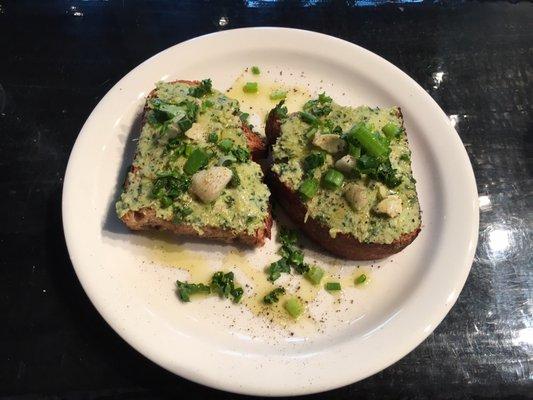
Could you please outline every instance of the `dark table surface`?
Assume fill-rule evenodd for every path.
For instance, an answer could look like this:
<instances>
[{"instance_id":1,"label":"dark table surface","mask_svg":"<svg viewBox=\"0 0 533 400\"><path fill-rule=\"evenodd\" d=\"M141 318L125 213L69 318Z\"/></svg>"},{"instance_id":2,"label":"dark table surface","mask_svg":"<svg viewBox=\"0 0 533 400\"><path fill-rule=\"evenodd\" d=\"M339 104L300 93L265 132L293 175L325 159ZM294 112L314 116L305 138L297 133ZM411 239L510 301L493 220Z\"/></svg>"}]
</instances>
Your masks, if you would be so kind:
<instances>
[{"instance_id":1,"label":"dark table surface","mask_svg":"<svg viewBox=\"0 0 533 400\"><path fill-rule=\"evenodd\" d=\"M96 1L0 1L0 155L1 173L0 255L0 395L27 398L50 396L60 398L234 398L239 397L200 386L168 373L135 352L108 327L90 303L75 276L65 247L60 214L63 177L71 147L88 114L117 80L149 56L183 40L219 30L249 26L281 26L303 28L333 35L363 46L397 65L423 86L453 120L470 157L476 175L480 204L479 244L470 276L458 301L442 324L415 350L393 366L364 381L319 396L333 399L362 398L533 398L532 254L533 4L499 2L403 3L367 6L371 1Z\"/></svg>"}]
</instances>

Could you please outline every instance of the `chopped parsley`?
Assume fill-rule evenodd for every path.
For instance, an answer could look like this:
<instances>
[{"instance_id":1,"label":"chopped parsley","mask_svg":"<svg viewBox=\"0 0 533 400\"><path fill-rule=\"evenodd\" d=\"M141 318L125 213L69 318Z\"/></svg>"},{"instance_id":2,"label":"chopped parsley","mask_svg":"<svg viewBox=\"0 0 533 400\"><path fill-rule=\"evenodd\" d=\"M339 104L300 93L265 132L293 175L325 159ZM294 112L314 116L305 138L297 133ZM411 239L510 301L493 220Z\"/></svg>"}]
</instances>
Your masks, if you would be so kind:
<instances>
[{"instance_id":1,"label":"chopped parsley","mask_svg":"<svg viewBox=\"0 0 533 400\"><path fill-rule=\"evenodd\" d=\"M194 97L199 98L203 96L212 92L212 83L211 79L204 79L196 86L189 88L188 94Z\"/></svg>"},{"instance_id":2,"label":"chopped parsley","mask_svg":"<svg viewBox=\"0 0 533 400\"><path fill-rule=\"evenodd\" d=\"M314 100L310 100L304 104L303 108L304 112L308 113L315 117L320 117L328 115L331 112L332 108L331 109L332 98L328 96L325 93L319 94L318 99Z\"/></svg>"},{"instance_id":3,"label":"chopped parsley","mask_svg":"<svg viewBox=\"0 0 533 400\"><path fill-rule=\"evenodd\" d=\"M200 293L209 294L211 291L210 287L204 284L200 283L196 284L192 283L184 282L177 280L176 283L177 289L177 293L181 301L185 302L189 302L191 295Z\"/></svg>"},{"instance_id":4,"label":"chopped parsley","mask_svg":"<svg viewBox=\"0 0 533 400\"><path fill-rule=\"evenodd\" d=\"M231 150L231 154L236 158L237 162L244 163L250 159L250 151L246 148L238 146L236 147L235 147Z\"/></svg>"},{"instance_id":5,"label":"chopped parsley","mask_svg":"<svg viewBox=\"0 0 533 400\"><path fill-rule=\"evenodd\" d=\"M241 121L241 122L245 123L247 122L249 117L249 113L243 112L241 112L239 117Z\"/></svg>"},{"instance_id":6,"label":"chopped parsley","mask_svg":"<svg viewBox=\"0 0 533 400\"><path fill-rule=\"evenodd\" d=\"M303 163L303 168L305 172L309 172L323 165L325 161L325 156L324 152L318 151L314 151L304 158Z\"/></svg>"},{"instance_id":7,"label":"chopped parsley","mask_svg":"<svg viewBox=\"0 0 533 400\"><path fill-rule=\"evenodd\" d=\"M402 180L400 176L398 176L397 172L392 166L389 159L383 160L383 161L375 157L365 154L364 154L356 161L356 168L359 173L367 175L371 178L379 181L392 188L398 186Z\"/></svg>"},{"instance_id":8,"label":"chopped parsley","mask_svg":"<svg viewBox=\"0 0 533 400\"><path fill-rule=\"evenodd\" d=\"M238 303L241 299L244 292L242 287L236 287L235 285L233 272L228 272L226 273L220 271L215 272L211 280L210 285L206 285L202 283L193 283L178 281L176 282L178 297L184 302L190 302L190 295L199 293L212 294L216 294L223 298L231 298L234 303Z\"/></svg>"},{"instance_id":9,"label":"chopped parsley","mask_svg":"<svg viewBox=\"0 0 533 400\"><path fill-rule=\"evenodd\" d=\"M274 289L266 295L264 296L263 301L266 304L271 304L276 303L279 301L279 297L285 294L286 292L284 288L283 287L279 287Z\"/></svg>"},{"instance_id":10,"label":"chopped parsley","mask_svg":"<svg viewBox=\"0 0 533 400\"><path fill-rule=\"evenodd\" d=\"M266 271L268 276L268 278L267 278L270 282L274 282L276 280L280 277L282 273L289 273L290 271L290 267L286 260L282 258L282 259L279 260L270 264Z\"/></svg>"},{"instance_id":11,"label":"chopped parsley","mask_svg":"<svg viewBox=\"0 0 533 400\"><path fill-rule=\"evenodd\" d=\"M270 264L270 266L265 270L268 276L267 279L272 282L278 279L282 273L290 273L292 267L298 274L305 274L309 269L309 265L304 262L304 254L297 246L298 237L295 230L282 229L278 235L278 239L282 245L279 250L279 254L283 257L281 259Z\"/></svg>"},{"instance_id":12,"label":"chopped parsley","mask_svg":"<svg viewBox=\"0 0 533 400\"><path fill-rule=\"evenodd\" d=\"M196 120L198 109L198 105L192 101L185 100L177 104L168 103L156 98L149 101L148 104L152 111L148 117L148 122L152 125L160 128L161 132L165 132L167 128L171 126L175 127L180 133L186 132Z\"/></svg>"},{"instance_id":13,"label":"chopped parsley","mask_svg":"<svg viewBox=\"0 0 533 400\"><path fill-rule=\"evenodd\" d=\"M159 173L153 183L152 192L153 197L160 200L161 207L165 208L171 205L174 199L187 191L191 183L190 178L184 175L171 171L168 171Z\"/></svg>"},{"instance_id":14,"label":"chopped parsley","mask_svg":"<svg viewBox=\"0 0 533 400\"><path fill-rule=\"evenodd\" d=\"M286 106L284 106L285 100L281 100L276 106L274 109L274 111L276 115L279 119L284 119L286 118L288 114L288 110Z\"/></svg>"},{"instance_id":15,"label":"chopped parsley","mask_svg":"<svg viewBox=\"0 0 533 400\"><path fill-rule=\"evenodd\" d=\"M241 299L244 292L241 287L235 287L234 278L233 272L229 272L225 273L218 271L213 276L211 282L211 290L216 293L221 297L227 298L231 298L234 303L238 303Z\"/></svg>"}]
</instances>

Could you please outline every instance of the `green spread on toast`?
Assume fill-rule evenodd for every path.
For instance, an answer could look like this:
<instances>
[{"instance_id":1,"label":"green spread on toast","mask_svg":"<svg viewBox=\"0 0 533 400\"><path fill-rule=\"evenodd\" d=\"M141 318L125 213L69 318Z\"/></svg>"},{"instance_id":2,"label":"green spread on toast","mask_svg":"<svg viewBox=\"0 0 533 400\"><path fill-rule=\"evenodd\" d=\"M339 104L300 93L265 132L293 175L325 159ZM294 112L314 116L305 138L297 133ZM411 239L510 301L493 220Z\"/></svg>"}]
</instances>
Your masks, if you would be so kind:
<instances>
[{"instance_id":1,"label":"green spread on toast","mask_svg":"<svg viewBox=\"0 0 533 400\"><path fill-rule=\"evenodd\" d=\"M281 103L276 110L282 121L281 134L273 148L274 165L272 169L289 189L299 193L307 208L307 215L327 226L331 237L335 237L339 233L351 234L361 242L390 244L401 236L417 229L420 225L420 208L411 168L410 151L400 112L397 107L382 109L363 106L355 108L336 105L327 95L323 94L305 104L302 112L288 115Z\"/></svg>"},{"instance_id":2,"label":"green spread on toast","mask_svg":"<svg viewBox=\"0 0 533 400\"><path fill-rule=\"evenodd\" d=\"M269 190L262 182L263 175L260 166L251 160L246 138L241 128L242 124L238 102L213 89L209 80L205 80L196 87L183 83L157 83L154 96L149 98L132 170L128 176L127 185L116 204L117 215L121 217L129 211L136 211L146 208L154 209L157 217L180 224L191 225L201 234L204 227L216 227L251 234L263 227L268 213Z\"/></svg>"}]
</instances>

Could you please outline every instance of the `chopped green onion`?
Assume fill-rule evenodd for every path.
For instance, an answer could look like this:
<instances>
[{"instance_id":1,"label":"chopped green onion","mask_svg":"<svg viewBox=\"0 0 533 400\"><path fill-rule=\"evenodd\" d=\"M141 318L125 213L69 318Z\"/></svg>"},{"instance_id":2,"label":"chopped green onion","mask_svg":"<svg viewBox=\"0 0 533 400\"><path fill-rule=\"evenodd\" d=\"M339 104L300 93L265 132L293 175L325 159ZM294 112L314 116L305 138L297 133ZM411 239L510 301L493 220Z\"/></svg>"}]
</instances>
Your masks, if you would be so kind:
<instances>
[{"instance_id":1,"label":"chopped green onion","mask_svg":"<svg viewBox=\"0 0 533 400\"><path fill-rule=\"evenodd\" d=\"M338 282L327 282L325 285L325 289L328 291L340 291L341 289L341 284Z\"/></svg>"},{"instance_id":2,"label":"chopped green onion","mask_svg":"<svg viewBox=\"0 0 533 400\"><path fill-rule=\"evenodd\" d=\"M311 178L303 181L300 185L298 189L298 191L302 197L306 200L312 199L318 190L318 182L315 178Z\"/></svg>"},{"instance_id":3,"label":"chopped green onion","mask_svg":"<svg viewBox=\"0 0 533 400\"><path fill-rule=\"evenodd\" d=\"M364 283L367 279L367 276L364 274L362 274L358 276L355 280L355 284L360 284Z\"/></svg>"},{"instance_id":4,"label":"chopped green onion","mask_svg":"<svg viewBox=\"0 0 533 400\"><path fill-rule=\"evenodd\" d=\"M195 149L196 147L194 145L190 144L186 144L185 146L184 153L185 156L189 157Z\"/></svg>"},{"instance_id":5,"label":"chopped green onion","mask_svg":"<svg viewBox=\"0 0 533 400\"><path fill-rule=\"evenodd\" d=\"M246 93L257 93L258 89L258 83L256 82L247 82L243 87L243 91Z\"/></svg>"},{"instance_id":6,"label":"chopped green onion","mask_svg":"<svg viewBox=\"0 0 533 400\"><path fill-rule=\"evenodd\" d=\"M288 91L279 90L275 90L271 92L269 97L271 101L272 100L282 100L286 98L287 92Z\"/></svg>"},{"instance_id":7,"label":"chopped green onion","mask_svg":"<svg viewBox=\"0 0 533 400\"><path fill-rule=\"evenodd\" d=\"M285 302L284 307L285 309L289 314L292 318L296 319L301 315L303 311L303 307L299 300L297 298L293 297L292 297Z\"/></svg>"},{"instance_id":8,"label":"chopped green onion","mask_svg":"<svg viewBox=\"0 0 533 400\"><path fill-rule=\"evenodd\" d=\"M344 175L340 172L334 169L330 169L324 174L323 179L323 184L326 188L331 190L335 190L341 187L344 180Z\"/></svg>"},{"instance_id":9,"label":"chopped green onion","mask_svg":"<svg viewBox=\"0 0 533 400\"><path fill-rule=\"evenodd\" d=\"M318 124L318 118L313 115L307 112L301 111L299 114L301 120L311 125L315 125Z\"/></svg>"},{"instance_id":10,"label":"chopped green onion","mask_svg":"<svg viewBox=\"0 0 533 400\"><path fill-rule=\"evenodd\" d=\"M206 165L208 161L208 157L207 153L203 150L197 147L190 155L185 164L183 168L184 172L188 174L188 175L192 175L202 168Z\"/></svg>"},{"instance_id":11,"label":"chopped green onion","mask_svg":"<svg viewBox=\"0 0 533 400\"><path fill-rule=\"evenodd\" d=\"M258 75L260 74L260 70L259 67L255 66L253 66L252 65L251 70L254 75Z\"/></svg>"},{"instance_id":12,"label":"chopped green onion","mask_svg":"<svg viewBox=\"0 0 533 400\"><path fill-rule=\"evenodd\" d=\"M212 143L216 143L218 140L218 136L216 132L211 132L208 137L208 141Z\"/></svg>"},{"instance_id":13,"label":"chopped green onion","mask_svg":"<svg viewBox=\"0 0 533 400\"><path fill-rule=\"evenodd\" d=\"M233 147L234 143L232 140L228 139L223 139L218 142L218 147L226 153L230 151Z\"/></svg>"},{"instance_id":14,"label":"chopped green onion","mask_svg":"<svg viewBox=\"0 0 533 400\"><path fill-rule=\"evenodd\" d=\"M393 123L388 123L382 128L382 132L386 135L387 138L391 139L397 137L400 132L400 127Z\"/></svg>"},{"instance_id":15,"label":"chopped green onion","mask_svg":"<svg viewBox=\"0 0 533 400\"><path fill-rule=\"evenodd\" d=\"M314 285L318 285L323 277L324 276L324 272L320 267L316 266L311 266L304 276Z\"/></svg>"},{"instance_id":16,"label":"chopped green onion","mask_svg":"<svg viewBox=\"0 0 533 400\"><path fill-rule=\"evenodd\" d=\"M386 155L391 151L388 145L382 141L380 141L378 137L373 134L369 127L363 124L358 124L351 128L347 135L348 140L352 142L355 140L360 143L369 154L376 157L381 157Z\"/></svg>"}]
</instances>

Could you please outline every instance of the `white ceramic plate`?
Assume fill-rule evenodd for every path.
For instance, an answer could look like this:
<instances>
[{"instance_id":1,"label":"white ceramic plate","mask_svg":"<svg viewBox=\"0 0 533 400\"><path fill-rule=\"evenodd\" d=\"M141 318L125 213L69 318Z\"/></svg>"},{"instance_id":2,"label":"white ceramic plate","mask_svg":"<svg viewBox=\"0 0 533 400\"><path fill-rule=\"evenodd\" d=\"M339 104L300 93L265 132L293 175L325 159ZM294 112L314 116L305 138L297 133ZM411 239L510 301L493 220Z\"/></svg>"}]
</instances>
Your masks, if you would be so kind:
<instances>
[{"instance_id":1,"label":"white ceramic plate","mask_svg":"<svg viewBox=\"0 0 533 400\"><path fill-rule=\"evenodd\" d=\"M115 85L93 111L79 134L70 158L65 178L63 197L63 223L69 253L77 275L92 302L111 327L138 351L161 366L185 378L213 387L235 392L260 395L294 395L324 391L363 379L394 363L412 350L433 331L455 302L467 277L476 247L478 228L478 203L474 176L465 149L446 115L425 91L402 71L373 53L345 41L313 32L276 28L255 28L226 31L197 38L167 49L138 66ZM197 242L173 244L171 240L128 232L115 217L113 208L135 145L138 119L146 95L158 80L212 78L215 88L226 89L245 67L256 65L287 83L306 85L312 93L324 90L342 105L401 105L413 154L413 166L423 212L423 230L414 243L398 255L374 264L361 263L361 269L371 272L372 282L363 290L350 288L343 291L341 306L336 306L329 293L321 293L313 313L327 312L328 318L315 328L295 325L294 329L278 327L238 306L213 298L187 304L179 303L174 292L175 279L186 279L186 274L171 265L195 258L203 258L208 269L219 269L234 247ZM262 268L275 258L276 247L273 240L261 249L240 252L255 268ZM342 275L353 273L354 263L341 262L309 248L305 255ZM239 281L247 278L237 271Z\"/></svg>"}]
</instances>

